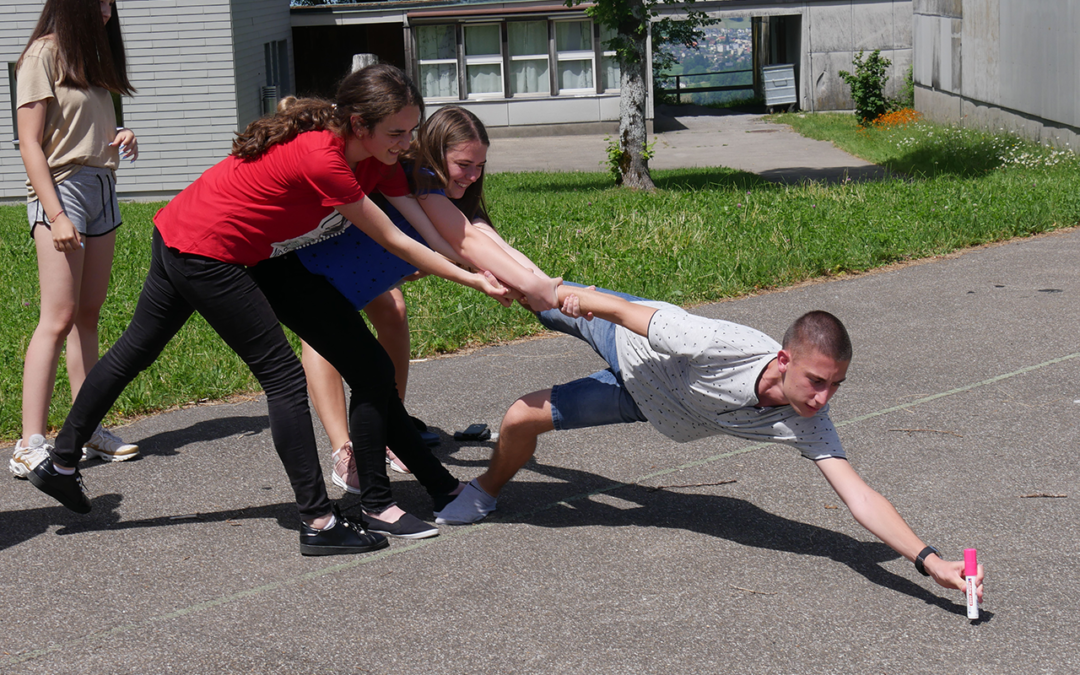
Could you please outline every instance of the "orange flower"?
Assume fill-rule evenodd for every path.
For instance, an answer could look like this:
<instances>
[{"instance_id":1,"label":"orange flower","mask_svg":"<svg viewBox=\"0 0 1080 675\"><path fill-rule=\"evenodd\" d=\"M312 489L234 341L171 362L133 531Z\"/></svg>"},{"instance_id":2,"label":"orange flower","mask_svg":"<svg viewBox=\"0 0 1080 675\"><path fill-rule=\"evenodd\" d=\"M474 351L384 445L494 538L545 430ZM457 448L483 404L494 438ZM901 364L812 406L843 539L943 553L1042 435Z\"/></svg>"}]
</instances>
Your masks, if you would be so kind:
<instances>
[{"instance_id":1,"label":"orange flower","mask_svg":"<svg viewBox=\"0 0 1080 675\"><path fill-rule=\"evenodd\" d=\"M904 126L911 123L919 121L922 117L921 113L911 108L905 108L881 115L873 121L874 126L881 128Z\"/></svg>"}]
</instances>

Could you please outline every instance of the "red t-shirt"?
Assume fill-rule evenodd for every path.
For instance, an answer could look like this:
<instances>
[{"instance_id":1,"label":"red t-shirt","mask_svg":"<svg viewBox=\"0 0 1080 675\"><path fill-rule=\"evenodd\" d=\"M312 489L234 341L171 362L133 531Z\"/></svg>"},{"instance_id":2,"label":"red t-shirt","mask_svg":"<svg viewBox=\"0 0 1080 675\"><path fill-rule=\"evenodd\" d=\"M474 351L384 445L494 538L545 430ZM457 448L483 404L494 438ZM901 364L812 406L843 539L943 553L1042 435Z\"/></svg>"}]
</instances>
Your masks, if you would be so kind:
<instances>
[{"instance_id":1,"label":"red t-shirt","mask_svg":"<svg viewBox=\"0 0 1080 675\"><path fill-rule=\"evenodd\" d=\"M372 157L360 162L351 170L344 156L344 140L333 131L324 130L301 133L291 140L273 146L257 159L246 161L232 155L209 169L156 214L153 220L166 245L183 253L195 254L226 262L250 266L349 225L333 207L359 201L375 189L390 197L409 194L407 180L400 164L386 165Z\"/></svg>"}]
</instances>

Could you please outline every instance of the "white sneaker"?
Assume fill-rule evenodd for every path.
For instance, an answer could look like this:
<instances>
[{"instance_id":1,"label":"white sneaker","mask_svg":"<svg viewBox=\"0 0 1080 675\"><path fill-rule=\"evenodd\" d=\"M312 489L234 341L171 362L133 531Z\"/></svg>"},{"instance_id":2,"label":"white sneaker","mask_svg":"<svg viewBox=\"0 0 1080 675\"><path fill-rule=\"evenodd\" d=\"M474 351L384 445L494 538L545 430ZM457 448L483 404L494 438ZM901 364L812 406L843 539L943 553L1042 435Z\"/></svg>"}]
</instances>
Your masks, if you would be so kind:
<instances>
[{"instance_id":1,"label":"white sneaker","mask_svg":"<svg viewBox=\"0 0 1080 675\"><path fill-rule=\"evenodd\" d=\"M90 439L83 448L83 459L90 459L96 458L111 462L125 461L139 456L139 450L136 444L126 443L110 431L99 425Z\"/></svg>"},{"instance_id":2,"label":"white sneaker","mask_svg":"<svg viewBox=\"0 0 1080 675\"><path fill-rule=\"evenodd\" d=\"M29 473L42 461L48 457L48 451L52 447L45 442L45 438L37 433L30 437L30 443L27 447L22 445L22 438L17 441L12 457L9 461L9 469L16 478L26 479Z\"/></svg>"}]
</instances>

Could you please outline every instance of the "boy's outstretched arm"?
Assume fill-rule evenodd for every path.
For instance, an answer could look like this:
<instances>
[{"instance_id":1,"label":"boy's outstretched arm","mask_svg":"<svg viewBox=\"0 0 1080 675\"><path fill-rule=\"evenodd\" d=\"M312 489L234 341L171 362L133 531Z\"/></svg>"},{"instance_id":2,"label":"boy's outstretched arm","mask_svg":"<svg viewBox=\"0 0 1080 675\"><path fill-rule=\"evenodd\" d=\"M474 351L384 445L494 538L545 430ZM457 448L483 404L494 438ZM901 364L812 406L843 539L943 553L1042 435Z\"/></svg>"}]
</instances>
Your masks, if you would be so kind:
<instances>
[{"instance_id":1,"label":"boy's outstretched arm","mask_svg":"<svg viewBox=\"0 0 1080 675\"><path fill-rule=\"evenodd\" d=\"M816 461L816 465L859 523L886 544L911 561L926 547L887 499L868 486L846 459L830 458ZM949 561L932 554L924 560L924 568L937 583L943 587L963 590L965 586L963 561ZM979 598L983 595L983 566L979 565L976 584Z\"/></svg>"},{"instance_id":2,"label":"boy's outstretched arm","mask_svg":"<svg viewBox=\"0 0 1080 675\"><path fill-rule=\"evenodd\" d=\"M558 299L561 304L560 309L567 316L590 319L597 317L624 327L644 337L648 337L649 324L656 308L633 303L619 297L597 291L593 287L587 288L560 285L557 289Z\"/></svg>"}]
</instances>

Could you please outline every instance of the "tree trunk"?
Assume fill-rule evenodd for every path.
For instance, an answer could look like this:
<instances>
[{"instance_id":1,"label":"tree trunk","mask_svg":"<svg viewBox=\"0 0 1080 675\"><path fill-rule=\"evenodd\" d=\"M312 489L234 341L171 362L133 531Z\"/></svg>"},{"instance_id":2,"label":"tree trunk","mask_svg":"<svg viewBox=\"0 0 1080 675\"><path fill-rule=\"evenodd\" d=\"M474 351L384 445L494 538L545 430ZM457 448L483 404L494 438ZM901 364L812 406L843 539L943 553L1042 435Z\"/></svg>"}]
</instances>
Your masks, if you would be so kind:
<instances>
[{"instance_id":1,"label":"tree trunk","mask_svg":"<svg viewBox=\"0 0 1080 675\"><path fill-rule=\"evenodd\" d=\"M619 25L619 31L632 45L631 53L620 61L620 111L619 142L622 153L619 166L620 176L619 184L634 189L652 191L655 187L651 179L645 152L647 137L645 110L647 95L646 34L640 29L644 24L642 20L637 23L638 30L625 30L629 26ZM629 0L630 11L633 15L644 17L645 13L641 0Z\"/></svg>"}]
</instances>

